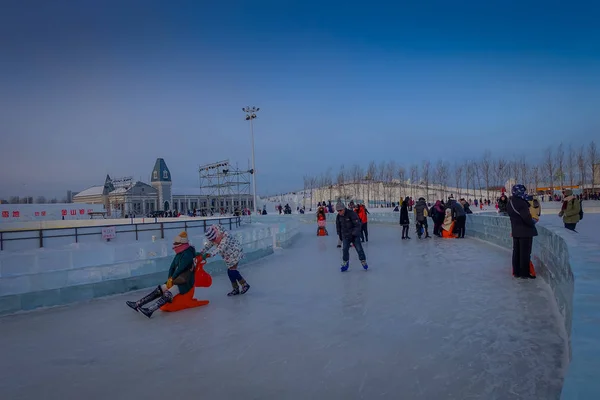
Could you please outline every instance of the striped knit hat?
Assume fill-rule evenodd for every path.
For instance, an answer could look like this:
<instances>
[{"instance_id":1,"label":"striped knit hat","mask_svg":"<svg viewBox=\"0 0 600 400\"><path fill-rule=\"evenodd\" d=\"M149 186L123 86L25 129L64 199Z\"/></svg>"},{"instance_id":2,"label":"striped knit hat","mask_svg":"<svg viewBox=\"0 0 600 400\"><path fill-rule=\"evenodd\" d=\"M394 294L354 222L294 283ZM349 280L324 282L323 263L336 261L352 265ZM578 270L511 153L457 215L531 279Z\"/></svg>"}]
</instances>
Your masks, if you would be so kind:
<instances>
[{"instance_id":1,"label":"striped knit hat","mask_svg":"<svg viewBox=\"0 0 600 400\"><path fill-rule=\"evenodd\" d=\"M219 236L224 232L222 227L219 225L211 225L208 229L205 234L207 240L212 241L216 240L218 236Z\"/></svg>"}]
</instances>

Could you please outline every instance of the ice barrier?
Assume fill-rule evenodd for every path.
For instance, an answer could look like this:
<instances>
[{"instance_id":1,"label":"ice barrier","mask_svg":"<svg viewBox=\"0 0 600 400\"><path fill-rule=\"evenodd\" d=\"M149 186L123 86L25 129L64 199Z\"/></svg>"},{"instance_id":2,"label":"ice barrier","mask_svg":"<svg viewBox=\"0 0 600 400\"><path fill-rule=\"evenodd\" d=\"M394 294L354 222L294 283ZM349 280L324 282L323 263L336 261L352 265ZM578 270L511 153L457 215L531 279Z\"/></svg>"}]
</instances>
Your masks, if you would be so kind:
<instances>
[{"instance_id":1,"label":"ice barrier","mask_svg":"<svg viewBox=\"0 0 600 400\"><path fill-rule=\"evenodd\" d=\"M0 315L43 307L67 304L75 302L149 287L163 282L173 257L170 238L165 240L127 243L119 245L112 243L91 244L77 243L65 249L42 249L20 253L8 253L0 255ZM240 240L244 248L245 254L242 265L256 260L273 253L275 247L289 247L298 235L300 222L296 220L283 221L279 220L268 224L262 223L250 224L233 232ZM225 273L224 263L220 257L210 258L205 270L212 275ZM203 234L190 235L190 242L199 250L205 241Z\"/></svg>"}]
</instances>

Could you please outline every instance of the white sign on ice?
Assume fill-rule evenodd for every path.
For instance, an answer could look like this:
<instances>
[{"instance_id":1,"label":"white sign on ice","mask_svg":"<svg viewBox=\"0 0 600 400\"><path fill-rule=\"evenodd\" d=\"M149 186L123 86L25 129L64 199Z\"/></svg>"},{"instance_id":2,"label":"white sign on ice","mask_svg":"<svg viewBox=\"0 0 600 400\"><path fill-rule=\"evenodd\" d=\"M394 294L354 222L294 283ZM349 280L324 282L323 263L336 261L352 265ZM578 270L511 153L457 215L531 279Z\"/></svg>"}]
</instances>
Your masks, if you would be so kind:
<instances>
[{"instance_id":1,"label":"white sign on ice","mask_svg":"<svg viewBox=\"0 0 600 400\"><path fill-rule=\"evenodd\" d=\"M103 227L102 230L102 239L104 240L108 240L116 238L116 227L114 226L110 226L112 227Z\"/></svg>"}]
</instances>

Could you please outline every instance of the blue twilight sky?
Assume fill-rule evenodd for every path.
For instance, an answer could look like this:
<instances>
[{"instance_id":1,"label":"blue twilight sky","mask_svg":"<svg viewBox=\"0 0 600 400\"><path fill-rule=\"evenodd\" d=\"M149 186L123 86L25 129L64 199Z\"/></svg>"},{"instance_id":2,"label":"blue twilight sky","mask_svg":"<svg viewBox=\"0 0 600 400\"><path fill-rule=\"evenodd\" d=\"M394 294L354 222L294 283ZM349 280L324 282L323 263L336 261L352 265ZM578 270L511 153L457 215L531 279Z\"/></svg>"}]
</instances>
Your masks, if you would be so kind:
<instances>
[{"instance_id":1,"label":"blue twilight sky","mask_svg":"<svg viewBox=\"0 0 600 400\"><path fill-rule=\"evenodd\" d=\"M80 1L7 0L0 3L0 180L0 198L11 194L61 196L67 189L80 190L103 181L105 174L148 179L156 157L164 157L173 175L176 191L198 187L197 165L229 158L245 167L251 158L249 127L240 108L248 104L261 107L255 128L259 193L301 189L303 174L317 174L330 167L390 159L407 166L425 159L453 161L479 157L486 148L506 157L525 154L535 158L537 152L561 141L578 145L600 136L600 3L570 1L403 1L397 2L229 1Z\"/></svg>"}]
</instances>

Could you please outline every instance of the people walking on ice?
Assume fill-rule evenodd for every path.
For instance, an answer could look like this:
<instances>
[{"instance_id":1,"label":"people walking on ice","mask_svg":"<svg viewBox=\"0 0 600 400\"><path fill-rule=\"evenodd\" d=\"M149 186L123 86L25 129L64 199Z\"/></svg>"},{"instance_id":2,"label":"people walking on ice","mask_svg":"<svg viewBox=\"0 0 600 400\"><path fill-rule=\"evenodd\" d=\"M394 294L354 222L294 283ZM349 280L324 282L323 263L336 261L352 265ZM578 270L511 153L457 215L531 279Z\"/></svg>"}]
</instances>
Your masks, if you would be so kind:
<instances>
[{"instance_id":1,"label":"people walking on ice","mask_svg":"<svg viewBox=\"0 0 600 400\"><path fill-rule=\"evenodd\" d=\"M323 206L322 206L318 208L317 215L317 236L328 236L328 232L326 228L327 221L325 213L325 210Z\"/></svg>"},{"instance_id":2,"label":"people walking on ice","mask_svg":"<svg viewBox=\"0 0 600 400\"><path fill-rule=\"evenodd\" d=\"M338 236L342 242L342 260L341 271L344 272L348 270L349 266L349 249L351 244L353 244L357 252L360 261L364 269L368 269L366 258L360 239L361 235L361 222L358 216L354 211L347 209L340 199L336 204L336 210L338 214L336 217L336 228Z\"/></svg>"},{"instance_id":3,"label":"people walking on ice","mask_svg":"<svg viewBox=\"0 0 600 400\"><path fill-rule=\"evenodd\" d=\"M580 200L575 197L572 190L566 190L563 192L564 196L562 205L561 210L558 215L563 218L564 227L569 230L575 231L577 223L580 221L582 215L581 210L581 204Z\"/></svg>"},{"instance_id":4,"label":"people walking on ice","mask_svg":"<svg viewBox=\"0 0 600 400\"><path fill-rule=\"evenodd\" d=\"M227 294L229 296L244 294L249 290L250 286L237 270L239 262L244 257L242 245L236 237L223 229L222 225L211 225L205 234L208 241L204 246L200 253L205 255L213 246L217 246L215 252L221 256L228 268L227 273L232 286L232 291Z\"/></svg>"},{"instance_id":5,"label":"people walking on ice","mask_svg":"<svg viewBox=\"0 0 600 400\"><path fill-rule=\"evenodd\" d=\"M361 242L368 242L368 214L370 214L365 205L361 203L357 206L356 211L362 224L361 227Z\"/></svg>"},{"instance_id":6,"label":"people walking on ice","mask_svg":"<svg viewBox=\"0 0 600 400\"><path fill-rule=\"evenodd\" d=\"M409 229L410 223L408 211L409 203L409 197L406 197L402 203L400 211L400 217L399 222L402 227L402 239L411 239L409 236Z\"/></svg>"},{"instance_id":7,"label":"people walking on ice","mask_svg":"<svg viewBox=\"0 0 600 400\"><path fill-rule=\"evenodd\" d=\"M455 229L457 234L457 238L465 238L466 222L466 214L462 206L458 201L452 199L449 200L451 212L452 212L452 217L455 222Z\"/></svg>"},{"instance_id":8,"label":"people walking on ice","mask_svg":"<svg viewBox=\"0 0 600 400\"><path fill-rule=\"evenodd\" d=\"M425 199L422 197L420 197L414 207L416 230L419 239L421 239L424 231L425 234L425 238L431 238L428 232L427 218L429 214L427 205Z\"/></svg>"},{"instance_id":9,"label":"people walking on ice","mask_svg":"<svg viewBox=\"0 0 600 400\"><path fill-rule=\"evenodd\" d=\"M442 237L441 228L444 221L445 211L444 213L444 208L441 201L437 200L433 207L431 207L431 217L434 223L434 228L433 233L435 236Z\"/></svg>"},{"instance_id":10,"label":"people walking on ice","mask_svg":"<svg viewBox=\"0 0 600 400\"><path fill-rule=\"evenodd\" d=\"M195 248L189 244L187 233L184 231L173 239L173 249L176 254L170 266L166 283L158 286L155 290L136 302L129 301L125 302L128 306L150 318L155 311L166 304L172 302L175 296L185 294L194 287L194 258L196 254ZM146 308L143 306L157 299L155 303Z\"/></svg>"}]
</instances>

